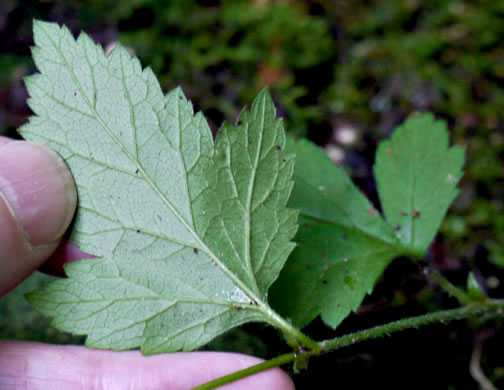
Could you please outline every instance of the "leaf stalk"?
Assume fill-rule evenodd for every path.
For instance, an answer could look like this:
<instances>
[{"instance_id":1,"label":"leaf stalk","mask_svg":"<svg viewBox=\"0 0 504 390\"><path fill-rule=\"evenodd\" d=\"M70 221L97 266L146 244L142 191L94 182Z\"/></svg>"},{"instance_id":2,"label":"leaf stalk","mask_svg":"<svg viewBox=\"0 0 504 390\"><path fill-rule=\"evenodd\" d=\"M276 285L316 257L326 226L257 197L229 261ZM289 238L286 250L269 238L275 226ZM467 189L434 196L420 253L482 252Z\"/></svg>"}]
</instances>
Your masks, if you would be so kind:
<instances>
[{"instance_id":1,"label":"leaf stalk","mask_svg":"<svg viewBox=\"0 0 504 390\"><path fill-rule=\"evenodd\" d=\"M322 349L320 344L310 338L277 313L267 304L263 304L262 307L263 312L265 313L272 323L272 324L286 333L296 340L302 346L318 354Z\"/></svg>"},{"instance_id":2,"label":"leaf stalk","mask_svg":"<svg viewBox=\"0 0 504 390\"><path fill-rule=\"evenodd\" d=\"M475 302L475 299L473 298L462 289L458 287L453 284L440 273L432 269L426 268L426 271L429 277L439 284L440 287L450 295L457 299L461 304L471 304Z\"/></svg>"}]
</instances>

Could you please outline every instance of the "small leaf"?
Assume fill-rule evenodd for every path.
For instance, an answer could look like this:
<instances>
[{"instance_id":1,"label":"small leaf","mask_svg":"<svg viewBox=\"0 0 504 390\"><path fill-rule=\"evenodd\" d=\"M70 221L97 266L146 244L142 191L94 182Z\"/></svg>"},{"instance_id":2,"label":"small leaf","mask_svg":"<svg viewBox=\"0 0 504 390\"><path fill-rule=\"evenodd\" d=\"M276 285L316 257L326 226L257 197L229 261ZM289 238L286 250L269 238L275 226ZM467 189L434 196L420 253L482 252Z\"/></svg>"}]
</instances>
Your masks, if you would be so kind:
<instances>
[{"instance_id":1,"label":"small leaf","mask_svg":"<svg viewBox=\"0 0 504 390\"><path fill-rule=\"evenodd\" d=\"M88 337L86 343L89 347L121 350L139 347L147 354L197 348L228 329L249 321L261 321L274 324L276 315L266 303L267 292L294 246L290 241L296 231L297 212L285 208L292 187L293 155L284 153L285 139L282 123L277 119L273 102L265 90L256 98L250 111L242 111L236 128L225 123L214 141L206 120L196 113L179 88L164 96L151 69L142 70L139 61L119 46L109 56L84 33L75 41L67 29L51 23L35 22L33 56L40 73L27 79L30 106L36 115L20 131L25 138L46 144L63 156L75 178L80 198L71 240L84 252L97 257L69 264L66 269L69 278L51 283L44 290L29 294L28 300L43 313L54 318L53 325L60 329Z\"/></svg>"},{"instance_id":2,"label":"small leaf","mask_svg":"<svg viewBox=\"0 0 504 390\"><path fill-rule=\"evenodd\" d=\"M483 300L487 299L487 297L484 291L478 282L473 272L470 272L468 276L467 283L467 291L470 297L477 301L479 300Z\"/></svg>"},{"instance_id":3,"label":"small leaf","mask_svg":"<svg viewBox=\"0 0 504 390\"><path fill-rule=\"evenodd\" d=\"M381 143L378 149L374 170L383 211L389 224L396 227L398 236L405 246L415 255L423 256L439 228L448 208L458 193L457 184L461 178L464 161L464 148L456 146L449 148L449 139L444 122L435 120L429 113L410 118L394 132L390 140Z\"/></svg>"},{"instance_id":4,"label":"small leaf","mask_svg":"<svg viewBox=\"0 0 504 390\"><path fill-rule=\"evenodd\" d=\"M366 295L371 292L377 280L391 260L404 252L392 229L377 212L369 213L374 209L368 200L355 186L343 170L326 157L323 151L307 141L295 142L288 140L288 150L296 154L296 163L294 175L295 183L289 206L300 209L301 215L299 232L296 239L298 245L289 259L277 282L273 286L271 292L271 304L283 315L290 318L296 326L303 327L320 314L326 324L335 327L352 311L357 309Z\"/></svg>"}]
</instances>

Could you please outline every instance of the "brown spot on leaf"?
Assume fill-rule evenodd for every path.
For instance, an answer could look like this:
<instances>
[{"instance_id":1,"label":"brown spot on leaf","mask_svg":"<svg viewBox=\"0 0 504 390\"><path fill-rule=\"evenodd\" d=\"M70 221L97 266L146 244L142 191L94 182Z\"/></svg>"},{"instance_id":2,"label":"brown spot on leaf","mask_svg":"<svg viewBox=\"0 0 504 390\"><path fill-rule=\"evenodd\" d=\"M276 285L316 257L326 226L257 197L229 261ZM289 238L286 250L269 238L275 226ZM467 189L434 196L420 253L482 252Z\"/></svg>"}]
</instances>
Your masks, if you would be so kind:
<instances>
[{"instance_id":1,"label":"brown spot on leaf","mask_svg":"<svg viewBox=\"0 0 504 390\"><path fill-rule=\"evenodd\" d=\"M397 231L400 230L401 226L398 224L394 226L393 229Z\"/></svg>"},{"instance_id":2,"label":"brown spot on leaf","mask_svg":"<svg viewBox=\"0 0 504 390\"><path fill-rule=\"evenodd\" d=\"M373 216L376 216L377 214L375 209L371 207L371 208L368 209L369 214Z\"/></svg>"},{"instance_id":3,"label":"brown spot on leaf","mask_svg":"<svg viewBox=\"0 0 504 390\"><path fill-rule=\"evenodd\" d=\"M392 149L389 147L388 146L386 153L388 154L386 155L392 156Z\"/></svg>"},{"instance_id":4,"label":"brown spot on leaf","mask_svg":"<svg viewBox=\"0 0 504 390\"><path fill-rule=\"evenodd\" d=\"M414 218L416 218L420 217L421 214L420 211L416 210L414 210L412 214Z\"/></svg>"}]
</instances>

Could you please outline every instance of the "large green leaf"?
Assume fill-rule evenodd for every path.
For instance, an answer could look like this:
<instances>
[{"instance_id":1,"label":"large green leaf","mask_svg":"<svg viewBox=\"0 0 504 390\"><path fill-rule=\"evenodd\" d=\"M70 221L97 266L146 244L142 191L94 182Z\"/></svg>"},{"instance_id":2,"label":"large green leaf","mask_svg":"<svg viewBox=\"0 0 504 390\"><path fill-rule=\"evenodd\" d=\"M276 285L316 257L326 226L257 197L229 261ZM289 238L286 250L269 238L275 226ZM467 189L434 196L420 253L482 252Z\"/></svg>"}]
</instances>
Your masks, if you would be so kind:
<instances>
[{"instance_id":1,"label":"large green leaf","mask_svg":"<svg viewBox=\"0 0 504 390\"><path fill-rule=\"evenodd\" d=\"M250 111L243 111L235 128L228 124L223 125L214 144L207 122L200 113L194 115L192 107L179 88L164 96L151 69L142 70L139 62L120 46L108 56L84 33L75 41L67 29L50 23L35 22L33 56L40 73L27 79L30 106L36 114L20 131L25 138L45 143L63 156L74 176L78 188L79 204L71 238L83 251L97 257L70 264L66 268L69 278L51 283L43 291L30 294L28 300L45 314L54 317L53 325L62 330L88 336L86 343L90 347L120 350L138 347L146 354L195 349L230 328L249 321L275 322L276 315L266 303L267 292L294 246L290 241L296 231L297 212L285 208L292 187L293 155L284 153L285 137L281 121L277 120L273 102L265 90L255 100Z\"/></svg>"},{"instance_id":2,"label":"large green leaf","mask_svg":"<svg viewBox=\"0 0 504 390\"><path fill-rule=\"evenodd\" d=\"M288 149L296 154L295 183L289 206L300 209L301 215L299 232L296 238L298 245L271 291L271 304L283 315L292 319L295 325L303 327L320 314L327 325L335 327L360 305L366 294L371 292L377 280L390 262L400 255L423 255L437 231L447 209L457 193L456 185L462 174L463 150L458 147L448 148L448 134L443 123L434 121L430 114L410 119L394 133L391 140L382 143L379 148L375 168L379 193L388 224L353 184L343 170L332 163L324 154L322 150L305 141L289 142Z\"/></svg>"},{"instance_id":3,"label":"large green leaf","mask_svg":"<svg viewBox=\"0 0 504 390\"><path fill-rule=\"evenodd\" d=\"M303 327L320 314L328 325L335 327L352 311L357 309L366 294L372 290L376 281L390 261L404 251L396 237L392 228L385 222L362 193L356 188L344 171L325 156L323 150L304 140L288 143L288 150L296 153L295 184L289 206L299 208L302 216L299 232L296 239L298 245L271 291L271 303L280 313L290 318L296 326Z\"/></svg>"},{"instance_id":4,"label":"large green leaf","mask_svg":"<svg viewBox=\"0 0 504 390\"><path fill-rule=\"evenodd\" d=\"M449 138L444 122L435 120L431 114L423 114L411 118L396 130L389 141L382 142L379 146L374 168L382 207L388 222L397 229L401 240L415 255L422 256L427 249L438 230L451 203L458 194L457 184L463 174L462 169L464 162L464 148L456 146L449 148Z\"/></svg>"}]
</instances>

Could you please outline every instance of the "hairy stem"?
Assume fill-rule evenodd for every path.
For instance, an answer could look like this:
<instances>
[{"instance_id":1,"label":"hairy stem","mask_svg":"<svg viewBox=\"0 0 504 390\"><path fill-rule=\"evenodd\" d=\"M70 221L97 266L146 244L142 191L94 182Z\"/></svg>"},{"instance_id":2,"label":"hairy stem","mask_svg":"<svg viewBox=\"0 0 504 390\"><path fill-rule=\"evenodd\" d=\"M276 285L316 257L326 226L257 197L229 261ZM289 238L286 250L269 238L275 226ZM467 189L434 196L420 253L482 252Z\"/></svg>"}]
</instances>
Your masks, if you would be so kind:
<instances>
[{"instance_id":1,"label":"hairy stem","mask_svg":"<svg viewBox=\"0 0 504 390\"><path fill-rule=\"evenodd\" d=\"M275 325L287 334L288 334L300 343L302 347L308 348L308 349L317 353L321 352L321 348L320 344L310 338L279 315L270 309L271 312L269 314L270 318L272 318Z\"/></svg>"},{"instance_id":2,"label":"hairy stem","mask_svg":"<svg viewBox=\"0 0 504 390\"><path fill-rule=\"evenodd\" d=\"M276 327L297 341L300 345L300 346L319 353L321 349L320 344L310 338L273 310L269 305L262 302L258 302L259 308L270 320L270 324Z\"/></svg>"},{"instance_id":3,"label":"hairy stem","mask_svg":"<svg viewBox=\"0 0 504 390\"><path fill-rule=\"evenodd\" d=\"M412 328L417 328L422 326L440 322L444 323L448 321L465 319L471 317L494 310L504 310L504 305L502 302L489 302L488 305L468 305L457 309L445 310L400 320L343 336L321 342L324 352L329 352L347 346L370 339L381 337L385 335Z\"/></svg>"},{"instance_id":4,"label":"hairy stem","mask_svg":"<svg viewBox=\"0 0 504 390\"><path fill-rule=\"evenodd\" d=\"M376 338L400 331L440 322L444 323L448 321L466 319L477 315L494 311L504 314L504 301L500 300L490 300L482 304L472 304L457 309L445 310L414 317L407 318L335 338L320 342L318 350L312 350L305 352L300 352L299 355L309 356L316 356L367 340ZM249 376L261 372L295 361L298 356L295 352L286 354L265 362L217 379L194 388L193 390L204 390L213 389Z\"/></svg>"}]
</instances>

